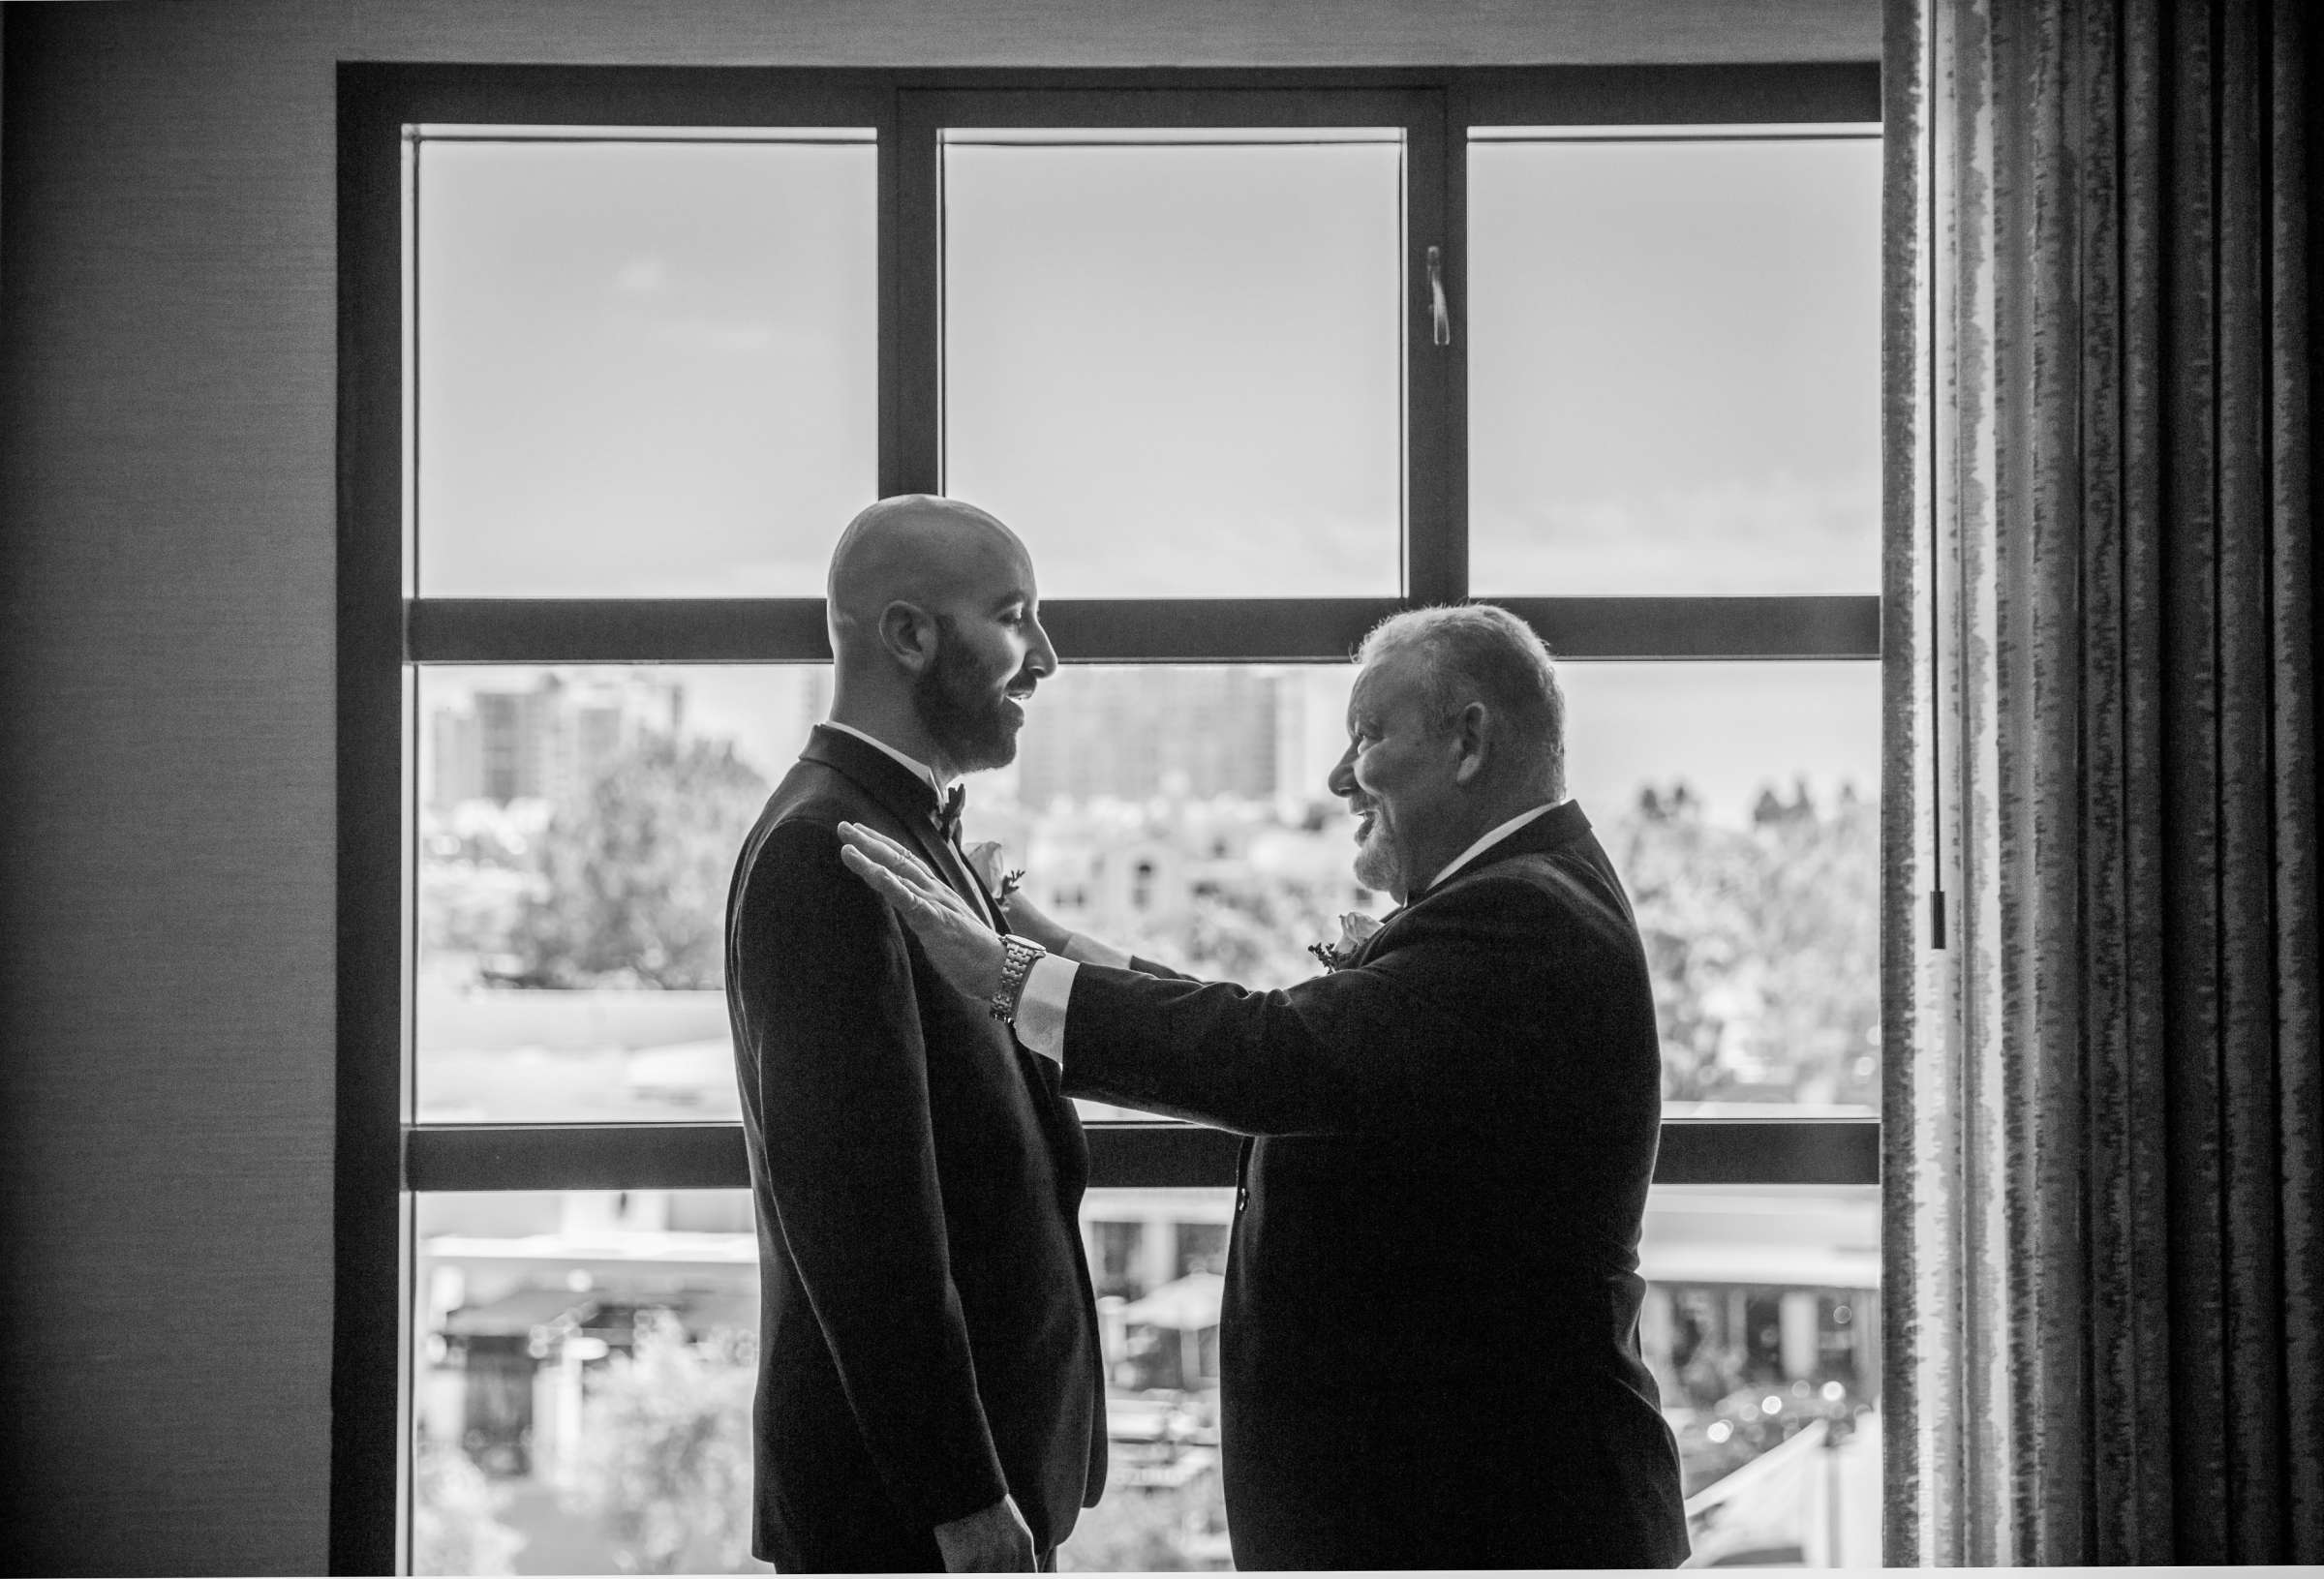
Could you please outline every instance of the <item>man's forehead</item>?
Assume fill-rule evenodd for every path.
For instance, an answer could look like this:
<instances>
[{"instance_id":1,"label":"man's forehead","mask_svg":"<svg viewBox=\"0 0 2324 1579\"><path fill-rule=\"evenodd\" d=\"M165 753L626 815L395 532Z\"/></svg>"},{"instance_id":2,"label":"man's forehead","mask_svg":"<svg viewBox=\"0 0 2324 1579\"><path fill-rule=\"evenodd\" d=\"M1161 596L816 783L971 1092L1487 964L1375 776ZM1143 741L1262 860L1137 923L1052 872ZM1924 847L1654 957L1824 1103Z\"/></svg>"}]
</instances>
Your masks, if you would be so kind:
<instances>
[{"instance_id":1,"label":"man's forehead","mask_svg":"<svg viewBox=\"0 0 2324 1579\"><path fill-rule=\"evenodd\" d=\"M1034 601L1035 595L1028 578L1002 578L984 590L982 604L987 610L997 613L1024 604L1028 605Z\"/></svg>"},{"instance_id":2,"label":"man's forehead","mask_svg":"<svg viewBox=\"0 0 2324 1579\"><path fill-rule=\"evenodd\" d=\"M1351 714L1395 706L1411 688L1417 673L1413 653L1392 649L1376 655L1359 670L1351 687L1349 710Z\"/></svg>"},{"instance_id":3,"label":"man's forehead","mask_svg":"<svg viewBox=\"0 0 2324 1579\"><path fill-rule=\"evenodd\" d=\"M1034 574L1028 554L1013 540L994 536L965 547L956 569L960 585L976 602L995 605L1018 598L1030 599L1034 594Z\"/></svg>"}]
</instances>

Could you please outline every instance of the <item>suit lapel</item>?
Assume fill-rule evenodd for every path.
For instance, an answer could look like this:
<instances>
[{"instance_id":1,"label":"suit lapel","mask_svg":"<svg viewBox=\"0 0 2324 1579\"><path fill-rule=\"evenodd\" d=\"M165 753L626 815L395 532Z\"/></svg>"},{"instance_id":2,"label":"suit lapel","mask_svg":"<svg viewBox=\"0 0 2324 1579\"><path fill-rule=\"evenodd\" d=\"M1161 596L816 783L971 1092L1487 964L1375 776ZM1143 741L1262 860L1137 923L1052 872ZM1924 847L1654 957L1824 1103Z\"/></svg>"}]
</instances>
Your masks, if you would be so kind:
<instances>
[{"instance_id":1,"label":"suit lapel","mask_svg":"<svg viewBox=\"0 0 2324 1579\"><path fill-rule=\"evenodd\" d=\"M934 825L935 801L933 787L883 752L844 733L819 725L813 729L801 759L820 763L843 774L876 802L903 828L922 860L996 931L1003 930L997 906L962 855Z\"/></svg>"},{"instance_id":2,"label":"suit lapel","mask_svg":"<svg viewBox=\"0 0 2324 1579\"><path fill-rule=\"evenodd\" d=\"M998 909L960 849L925 817L911 828L925 859L957 895L966 902L996 931L1007 930L1000 923Z\"/></svg>"},{"instance_id":3,"label":"suit lapel","mask_svg":"<svg viewBox=\"0 0 2324 1579\"><path fill-rule=\"evenodd\" d=\"M1382 919L1382 926L1360 944L1354 957L1348 965L1339 967L1345 969L1358 968L1366 962L1381 938L1388 930L1405 912L1410 906L1400 906Z\"/></svg>"},{"instance_id":4,"label":"suit lapel","mask_svg":"<svg viewBox=\"0 0 2324 1579\"><path fill-rule=\"evenodd\" d=\"M1005 933L1009 930L1002 917L997 903L959 846L938 833L933 840L950 861L952 868L949 878L957 892L978 908L990 926L997 932Z\"/></svg>"}]
</instances>

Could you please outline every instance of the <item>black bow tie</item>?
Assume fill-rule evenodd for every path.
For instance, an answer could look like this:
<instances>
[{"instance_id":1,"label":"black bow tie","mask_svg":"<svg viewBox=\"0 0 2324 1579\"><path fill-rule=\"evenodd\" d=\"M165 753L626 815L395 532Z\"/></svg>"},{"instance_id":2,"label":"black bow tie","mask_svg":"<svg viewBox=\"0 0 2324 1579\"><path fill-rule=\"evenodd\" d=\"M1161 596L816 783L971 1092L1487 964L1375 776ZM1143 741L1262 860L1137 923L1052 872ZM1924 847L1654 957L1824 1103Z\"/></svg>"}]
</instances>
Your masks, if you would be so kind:
<instances>
[{"instance_id":1,"label":"black bow tie","mask_svg":"<svg viewBox=\"0 0 2324 1579\"><path fill-rule=\"evenodd\" d=\"M942 835L949 841L957 842L960 835L961 820L964 803L964 783L955 783L930 814Z\"/></svg>"}]
</instances>

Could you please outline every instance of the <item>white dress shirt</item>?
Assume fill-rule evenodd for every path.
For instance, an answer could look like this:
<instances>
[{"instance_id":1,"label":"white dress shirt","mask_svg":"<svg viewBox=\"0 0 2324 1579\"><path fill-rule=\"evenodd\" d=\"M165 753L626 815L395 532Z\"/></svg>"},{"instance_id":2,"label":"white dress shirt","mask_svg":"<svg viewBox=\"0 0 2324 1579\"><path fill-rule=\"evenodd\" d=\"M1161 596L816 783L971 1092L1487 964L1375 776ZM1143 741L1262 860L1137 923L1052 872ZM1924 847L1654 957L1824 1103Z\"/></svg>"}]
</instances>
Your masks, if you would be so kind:
<instances>
[{"instance_id":1,"label":"white dress shirt","mask_svg":"<svg viewBox=\"0 0 2324 1579\"><path fill-rule=\"evenodd\" d=\"M1512 818L1485 834L1441 869L1427 886L1431 889L1439 886L1483 852L1551 810L1556 803L1541 805Z\"/></svg>"},{"instance_id":2,"label":"white dress shirt","mask_svg":"<svg viewBox=\"0 0 2324 1579\"><path fill-rule=\"evenodd\" d=\"M941 804L950 787L940 780L933 769L857 727L834 719L826 721L828 727L846 733L878 749L929 783Z\"/></svg>"},{"instance_id":3,"label":"white dress shirt","mask_svg":"<svg viewBox=\"0 0 2324 1579\"><path fill-rule=\"evenodd\" d=\"M1015 1024L1017 1038L1029 1049L1061 1065L1066 1016L1073 984L1081 962L1119 967L1129 962L1126 954L1077 934L1071 935L1062 953L1047 955L1033 963L1021 989ZM1469 846L1437 873L1428 888L1436 888L1489 849L1554 808L1555 802L1530 809L1497 826Z\"/></svg>"}]
</instances>

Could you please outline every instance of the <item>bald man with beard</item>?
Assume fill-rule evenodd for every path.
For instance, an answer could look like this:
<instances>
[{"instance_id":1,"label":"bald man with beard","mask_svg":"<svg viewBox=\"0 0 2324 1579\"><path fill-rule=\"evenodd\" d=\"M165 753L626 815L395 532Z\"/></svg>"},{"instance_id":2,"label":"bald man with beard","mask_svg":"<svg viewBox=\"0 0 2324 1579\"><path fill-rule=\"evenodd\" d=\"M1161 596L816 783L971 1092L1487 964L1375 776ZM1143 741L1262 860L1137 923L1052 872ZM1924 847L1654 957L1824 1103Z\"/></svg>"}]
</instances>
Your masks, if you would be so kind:
<instances>
[{"instance_id":1,"label":"bald man with beard","mask_svg":"<svg viewBox=\"0 0 2324 1579\"><path fill-rule=\"evenodd\" d=\"M869 825L917 854L988 926L1007 924L958 847L959 776L1012 761L1024 699L1055 666L1024 545L989 514L951 500L910 495L877 501L850 523L833 554L827 605L837 673L831 713L768 803L739 857L728 898L725 976L761 1250L762 1316L755 1413L754 1553L786 1572L1047 1569L1081 1509L1098 1501L1107 1461L1100 1348L1077 1218L1088 1165L1080 1124L1053 1065L1018 1048L1007 1027L930 967L920 942L840 862L839 823Z\"/></svg>"}]
</instances>

